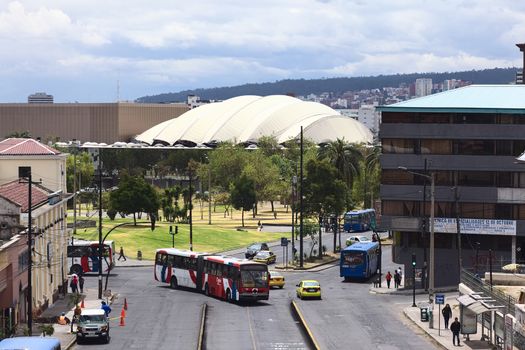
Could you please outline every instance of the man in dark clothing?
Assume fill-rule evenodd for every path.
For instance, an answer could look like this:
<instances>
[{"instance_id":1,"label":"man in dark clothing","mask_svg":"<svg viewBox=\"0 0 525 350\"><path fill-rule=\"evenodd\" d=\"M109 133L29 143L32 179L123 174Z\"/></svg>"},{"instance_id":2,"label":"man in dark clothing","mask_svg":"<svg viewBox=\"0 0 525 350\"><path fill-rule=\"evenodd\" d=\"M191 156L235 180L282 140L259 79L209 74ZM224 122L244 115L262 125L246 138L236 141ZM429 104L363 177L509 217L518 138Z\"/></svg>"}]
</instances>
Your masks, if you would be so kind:
<instances>
[{"instance_id":1,"label":"man in dark clothing","mask_svg":"<svg viewBox=\"0 0 525 350\"><path fill-rule=\"evenodd\" d=\"M452 324L451 323L450 330L452 331L453 335L453 344L456 345L455 342L456 338L457 340L457 346L460 346L459 334L461 327L461 325L457 318L457 316Z\"/></svg>"},{"instance_id":2,"label":"man in dark clothing","mask_svg":"<svg viewBox=\"0 0 525 350\"><path fill-rule=\"evenodd\" d=\"M123 247L121 245L120 249L119 256L117 260L120 261L121 258L123 258L125 262L127 260L124 253Z\"/></svg>"}]
</instances>

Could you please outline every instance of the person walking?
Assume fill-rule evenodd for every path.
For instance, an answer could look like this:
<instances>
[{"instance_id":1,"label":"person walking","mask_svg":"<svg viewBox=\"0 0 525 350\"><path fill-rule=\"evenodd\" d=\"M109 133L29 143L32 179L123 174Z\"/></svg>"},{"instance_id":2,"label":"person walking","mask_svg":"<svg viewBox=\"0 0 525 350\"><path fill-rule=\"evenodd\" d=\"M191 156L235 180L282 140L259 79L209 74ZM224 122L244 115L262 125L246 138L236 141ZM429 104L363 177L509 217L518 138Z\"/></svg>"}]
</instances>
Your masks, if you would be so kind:
<instances>
[{"instance_id":1,"label":"person walking","mask_svg":"<svg viewBox=\"0 0 525 350\"><path fill-rule=\"evenodd\" d=\"M119 256L117 260L120 261L122 257L123 258L125 262L127 259L125 256L124 251L122 245L120 248Z\"/></svg>"},{"instance_id":2,"label":"person walking","mask_svg":"<svg viewBox=\"0 0 525 350\"><path fill-rule=\"evenodd\" d=\"M402 269L400 266L397 271L399 276L398 288L400 285L401 287L402 275L403 277Z\"/></svg>"},{"instance_id":3,"label":"person walking","mask_svg":"<svg viewBox=\"0 0 525 350\"><path fill-rule=\"evenodd\" d=\"M457 316L452 324L451 323L450 330L452 331L453 335L453 345L456 345L455 342L456 338L457 339L457 346L461 346L460 345L459 335L461 327L461 323L459 322Z\"/></svg>"},{"instance_id":4,"label":"person walking","mask_svg":"<svg viewBox=\"0 0 525 350\"><path fill-rule=\"evenodd\" d=\"M400 282L400 276L398 272L398 270L396 270L394 274L394 286L396 289L399 288Z\"/></svg>"},{"instance_id":5,"label":"person walking","mask_svg":"<svg viewBox=\"0 0 525 350\"><path fill-rule=\"evenodd\" d=\"M73 333L74 325L76 322L78 325L80 318L80 317L82 310L79 304L78 303L75 307L73 317L71 323L71 333Z\"/></svg>"},{"instance_id":6,"label":"person walking","mask_svg":"<svg viewBox=\"0 0 525 350\"><path fill-rule=\"evenodd\" d=\"M70 284L70 286L73 294L78 292L78 278L76 274L73 274Z\"/></svg>"},{"instance_id":7,"label":"person walking","mask_svg":"<svg viewBox=\"0 0 525 350\"><path fill-rule=\"evenodd\" d=\"M79 276L79 281L80 293L84 294L83 293L84 283L85 281L82 275Z\"/></svg>"},{"instance_id":8,"label":"person walking","mask_svg":"<svg viewBox=\"0 0 525 350\"><path fill-rule=\"evenodd\" d=\"M389 270L386 275L387 288L389 289L390 288L390 284L391 282L392 276Z\"/></svg>"},{"instance_id":9,"label":"person walking","mask_svg":"<svg viewBox=\"0 0 525 350\"><path fill-rule=\"evenodd\" d=\"M452 311L449 304L445 304L447 305L442 309L442 314L444 319L445 329L448 329L449 321L449 320L452 316Z\"/></svg>"}]
</instances>

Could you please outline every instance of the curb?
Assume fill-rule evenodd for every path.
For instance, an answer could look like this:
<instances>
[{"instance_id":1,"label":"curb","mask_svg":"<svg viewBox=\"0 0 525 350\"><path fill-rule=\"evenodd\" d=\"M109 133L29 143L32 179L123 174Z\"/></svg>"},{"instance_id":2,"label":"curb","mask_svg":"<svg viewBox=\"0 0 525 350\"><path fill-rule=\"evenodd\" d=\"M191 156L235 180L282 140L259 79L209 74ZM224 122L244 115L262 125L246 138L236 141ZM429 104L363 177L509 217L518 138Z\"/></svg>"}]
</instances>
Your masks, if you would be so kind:
<instances>
[{"instance_id":1,"label":"curb","mask_svg":"<svg viewBox=\"0 0 525 350\"><path fill-rule=\"evenodd\" d=\"M205 322L207 313L207 305L205 302L202 306L201 313L201 321L200 325L198 341L197 350L202 350L204 345L205 326Z\"/></svg>"},{"instance_id":2,"label":"curb","mask_svg":"<svg viewBox=\"0 0 525 350\"><path fill-rule=\"evenodd\" d=\"M418 323L409 316L405 309L403 309L403 313L408 320L409 320L422 331L431 339L432 339L432 342L437 345L442 349L448 350L448 348L442 344L429 333Z\"/></svg>"},{"instance_id":3,"label":"curb","mask_svg":"<svg viewBox=\"0 0 525 350\"><path fill-rule=\"evenodd\" d=\"M316 350L320 350L321 349L314 336L312 332L308 326L298 306L294 300L292 300L291 303L292 308L295 312L295 313L299 318L300 322L302 326L305 330L308 336L308 338L311 343Z\"/></svg>"}]
</instances>

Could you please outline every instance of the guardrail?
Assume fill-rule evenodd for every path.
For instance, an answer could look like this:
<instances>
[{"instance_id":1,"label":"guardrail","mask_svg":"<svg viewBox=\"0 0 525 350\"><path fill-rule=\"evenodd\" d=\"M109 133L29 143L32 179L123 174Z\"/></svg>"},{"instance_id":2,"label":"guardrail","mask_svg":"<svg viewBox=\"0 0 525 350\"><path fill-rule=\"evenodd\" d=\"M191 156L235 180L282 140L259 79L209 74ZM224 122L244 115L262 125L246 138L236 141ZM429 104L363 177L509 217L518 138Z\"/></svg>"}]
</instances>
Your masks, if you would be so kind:
<instances>
[{"instance_id":1,"label":"guardrail","mask_svg":"<svg viewBox=\"0 0 525 350\"><path fill-rule=\"evenodd\" d=\"M493 287L488 283L484 281L479 277L463 268L461 274L460 280L471 289L476 292L482 292L486 296L488 296L495 300L500 305L505 306L505 313L510 313L511 315L515 315L515 309L516 299Z\"/></svg>"}]
</instances>

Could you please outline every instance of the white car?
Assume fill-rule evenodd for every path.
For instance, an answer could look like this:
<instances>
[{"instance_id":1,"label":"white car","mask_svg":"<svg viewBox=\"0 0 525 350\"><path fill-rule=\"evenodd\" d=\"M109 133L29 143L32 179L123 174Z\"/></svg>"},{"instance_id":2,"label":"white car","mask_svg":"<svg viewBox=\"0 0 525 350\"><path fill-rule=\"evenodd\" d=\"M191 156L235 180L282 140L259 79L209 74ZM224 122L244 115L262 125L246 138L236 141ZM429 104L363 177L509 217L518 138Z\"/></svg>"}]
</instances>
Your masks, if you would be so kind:
<instances>
[{"instance_id":1,"label":"white car","mask_svg":"<svg viewBox=\"0 0 525 350\"><path fill-rule=\"evenodd\" d=\"M346 246L349 246L355 243L360 242L368 242L372 240L365 236L350 236L346 241Z\"/></svg>"}]
</instances>

